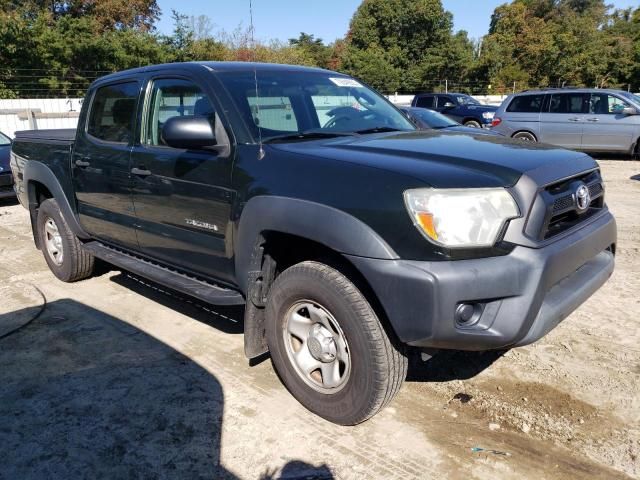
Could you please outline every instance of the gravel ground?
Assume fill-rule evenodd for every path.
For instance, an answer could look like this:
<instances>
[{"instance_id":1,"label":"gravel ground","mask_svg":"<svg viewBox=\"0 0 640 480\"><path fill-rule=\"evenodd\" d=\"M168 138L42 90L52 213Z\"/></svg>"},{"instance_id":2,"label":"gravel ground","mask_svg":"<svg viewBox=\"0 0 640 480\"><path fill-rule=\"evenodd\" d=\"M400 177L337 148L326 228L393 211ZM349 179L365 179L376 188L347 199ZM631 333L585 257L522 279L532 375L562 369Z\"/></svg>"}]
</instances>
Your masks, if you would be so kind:
<instances>
[{"instance_id":1,"label":"gravel ground","mask_svg":"<svg viewBox=\"0 0 640 480\"><path fill-rule=\"evenodd\" d=\"M231 478L254 479L287 478L402 478L493 479L640 478L640 295L640 162L601 160L609 205L618 219L619 235L616 270L611 280L591 299L538 344L501 353L444 352L426 363L414 357L407 382L392 405L369 422L354 428L337 427L307 413L283 388L267 361L250 367L242 354L242 311L205 307L123 273L106 270L92 279L68 286L51 276L40 253L32 245L27 211L7 200L0 204L0 336L14 327L33 319L25 328L0 340L0 479L137 478Z\"/></svg>"}]
</instances>

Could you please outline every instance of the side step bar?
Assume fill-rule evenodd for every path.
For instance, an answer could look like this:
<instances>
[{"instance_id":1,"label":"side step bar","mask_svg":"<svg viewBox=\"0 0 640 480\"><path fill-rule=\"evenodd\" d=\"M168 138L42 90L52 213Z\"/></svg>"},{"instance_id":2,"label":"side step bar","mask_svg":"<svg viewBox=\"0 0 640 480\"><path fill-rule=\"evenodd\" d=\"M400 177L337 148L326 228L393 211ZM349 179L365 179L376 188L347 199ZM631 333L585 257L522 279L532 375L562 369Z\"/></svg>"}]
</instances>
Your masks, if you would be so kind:
<instances>
[{"instance_id":1,"label":"side step bar","mask_svg":"<svg viewBox=\"0 0 640 480\"><path fill-rule=\"evenodd\" d=\"M104 261L180 292L186 294L213 305L245 305L245 299L239 292L212 284L184 274L149 261L107 246L96 241L83 244L83 248L94 256Z\"/></svg>"}]
</instances>

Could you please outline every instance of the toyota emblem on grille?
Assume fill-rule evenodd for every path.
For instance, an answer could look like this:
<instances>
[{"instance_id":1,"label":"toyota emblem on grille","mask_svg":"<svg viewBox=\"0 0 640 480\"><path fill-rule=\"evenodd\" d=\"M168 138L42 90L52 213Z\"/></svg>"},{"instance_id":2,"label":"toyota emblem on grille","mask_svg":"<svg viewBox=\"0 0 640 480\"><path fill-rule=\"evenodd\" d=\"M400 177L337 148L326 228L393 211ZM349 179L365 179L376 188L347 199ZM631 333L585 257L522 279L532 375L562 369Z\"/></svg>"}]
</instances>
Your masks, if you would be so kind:
<instances>
[{"instance_id":1,"label":"toyota emblem on grille","mask_svg":"<svg viewBox=\"0 0 640 480\"><path fill-rule=\"evenodd\" d=\"M583 184L576 191L575 195L576 201L576 205L578 212L583 213L588 209L591 202L591 196L589 190L587 186Z\"/></svg>"}]
</instances>

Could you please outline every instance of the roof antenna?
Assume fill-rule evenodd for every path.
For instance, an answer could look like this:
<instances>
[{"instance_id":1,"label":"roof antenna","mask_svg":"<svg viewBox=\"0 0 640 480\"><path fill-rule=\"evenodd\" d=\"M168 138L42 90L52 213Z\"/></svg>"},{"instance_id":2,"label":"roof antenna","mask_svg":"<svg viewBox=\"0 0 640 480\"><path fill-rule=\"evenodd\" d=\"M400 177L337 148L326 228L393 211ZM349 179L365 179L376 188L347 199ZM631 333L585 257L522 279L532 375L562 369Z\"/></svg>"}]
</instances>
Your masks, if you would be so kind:
<instances>
[{"instance_id":1,"label":"roof antenna","mask_svg":"<svg viewBox=\"0 0 640 480\"><path fill-rule=\"evenodd\" d=\"M261 130L260 121L259 93L258 89L257 72L257 68L255 64L255 57L256 47L254 33L253 13L252 4L252 0L249 0L250 14L250 28L252 48L252 57L254 64L254 74L255 94L256 102L255 106L256 124L258 129L259 143L258 160L262 160L265 156L265 152L263 146L262 134Z\"/></svg>"}]
</instances>

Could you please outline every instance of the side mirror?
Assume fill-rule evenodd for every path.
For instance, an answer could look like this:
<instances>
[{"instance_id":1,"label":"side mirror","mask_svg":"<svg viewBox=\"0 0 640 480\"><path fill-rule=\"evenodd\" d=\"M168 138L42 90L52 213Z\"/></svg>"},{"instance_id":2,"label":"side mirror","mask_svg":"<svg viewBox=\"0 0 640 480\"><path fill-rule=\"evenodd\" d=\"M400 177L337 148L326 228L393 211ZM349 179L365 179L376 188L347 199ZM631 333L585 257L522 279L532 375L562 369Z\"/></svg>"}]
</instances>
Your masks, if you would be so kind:
<instances>
[{"instance_id":1,"label":"side mirror","mask_svg":"<svg viewBox=\"0 0 640 480\"><path fill-rule=\"evenodd\" d=\"M620 114L621 113L624 115L638 115L638 111L636 108L632 107L625 107L621 110Z\"/></svg>"},{"instance_id":2,"label":"side mirror","mask_svg":"<svg viewBox=\"0 0 640 480\"><path fill-rule=\"evenodd\" d=\"M216 145L216 136L209 120L203 116L188 116L178 117L169 118L165 123L162 129L162 138L167 145L174 148L187 149L197 149L207 147L211 147Z\"/></svg>"}]
</instances>

